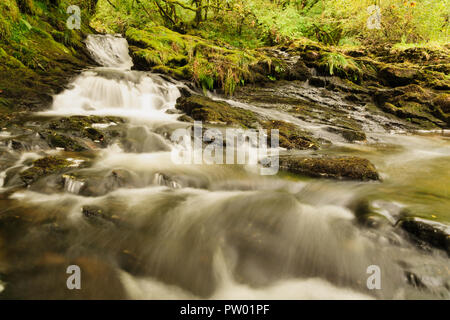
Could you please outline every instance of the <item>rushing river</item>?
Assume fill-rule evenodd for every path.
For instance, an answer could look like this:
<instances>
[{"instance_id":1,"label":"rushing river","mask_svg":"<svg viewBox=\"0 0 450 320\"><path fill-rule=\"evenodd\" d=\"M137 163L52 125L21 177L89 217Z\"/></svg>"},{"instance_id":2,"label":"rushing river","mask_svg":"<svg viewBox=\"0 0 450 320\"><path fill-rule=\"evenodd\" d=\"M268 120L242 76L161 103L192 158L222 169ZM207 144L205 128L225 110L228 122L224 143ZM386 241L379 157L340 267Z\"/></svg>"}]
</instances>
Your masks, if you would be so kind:
<instances>
[{"instance_id":1,"label":"rushing river","mask_svg":"<svg viewBox=\"0 0 450 320\"><path fill-rule=\"evenodd\" d=\"M184 85L153 74L133 70L126 40L112 36L89 36L86 45L101 67L89 69L75 78L69 88L55 97L52 109L37 116L51 118L75 115L115 116L127 119L128 145L115 144L97 149L89 167L76 169L80 163L74 162L74 174L64 176L64 189L54 193L50 179L30 189L9 190L4 183L8 171L41 156L38 150L30 150L21 154L11 167L0 173L0 191L7 195L0 198L0 214L11 214L5 238L13 238L14 242L6 242L0 233L0 290L11 297L29 298L234 299L374 299L450 298L450 273L448 256L440 250L420 251L393 227L404 207L416 216L439 221L445 228L450 222L450 141L445 134L430 132L412 135L389 132L376 125L381 119L367 118L367 142L354 144L341 141L320 124L294 118L281 110L272 110L240 101L227 101L255 112L295 123L323 138L337 142L317 153L356 155L366 158L376 165L383 182L357 182L304 179L286 175L262 176L246 165L176 165L171 160L172 142L168 138L173 130L189 125L176 120L181 115L171 112ZM356 224L352 206L362 199L369 199L378 212L390 222L380 229L364 228ZM69 291L66 286L66 267L73 264L80 266L82 273L82 291ZM381 290L368 290L368 266L377 265L381 271ZM126 177L127 185L114 185L115 181L103 182L104 172ZM406 280L410 274L421 278L427 289L413 285ZM90 193L83 192L89 179L99 179ZM365 119L363 111L354 110L353 116ZM305 95L313 89L296 89ZM6 139L9 133L1 132L0 139ZM15 218L25 220L26 224L17 224ZM99 213L108 219L101 219L92 212ZM97 124L104 127L118 124ZM67 152L67 158L76 157Z\"/></svg>"}]
</instances>

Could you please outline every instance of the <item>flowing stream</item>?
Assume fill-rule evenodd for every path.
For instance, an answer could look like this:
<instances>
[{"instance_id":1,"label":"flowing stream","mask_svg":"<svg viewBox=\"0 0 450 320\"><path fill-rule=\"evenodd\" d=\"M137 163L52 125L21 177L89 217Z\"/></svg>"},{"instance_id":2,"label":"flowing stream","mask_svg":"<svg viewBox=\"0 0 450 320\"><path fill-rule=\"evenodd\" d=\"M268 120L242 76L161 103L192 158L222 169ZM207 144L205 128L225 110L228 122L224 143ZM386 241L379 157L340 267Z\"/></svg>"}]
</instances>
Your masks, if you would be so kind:
<instances>
[{"instance_id":1,"label":"flowing stream","mask_svg":"<svg viewBox=\"0 0 450 320\"><path fill-rule=\"evenodd\" d=\"M88 36L86 44L93 57L102 67L88 69L74 79L70 88L55 97L52 109L38 115L51 118L74 115L125 117L129 145L110 145L81 160L66 152L66 157L73 160L74 173L63 175L63 190L53 193L51 179L33 188L8 191L4 183L7 174L28 161L39 158L39 150L31 150L14 160L6 171L0 172L0 186L9 197L3 199L0 214L10 213L31 222L25 227L15 227L14 218L10 222L10 232L21 233L14 243L0 242L0 290L10 288L10 295L23 298L64 298L76 294L82 298L180 299L377 299L450 298L450 273L448 257L440 250L420 251L394 225L405 206L417 216L438 220L445 227L450 221L450 142L445 134L433 133L410 135L390 132L377 125L381 119L366 118L363 110L348 111L350 116L367 120L367 143L348 143L323 128L321 124L295 118L282 110L272 110L240 101L227 100L232 104L296 124L313 132L317 137L338 142L318 153L356 155L365 157L374 163L383 178L383 182L357 182L301 179L286 175L260 176L248 165L176 165L171 160L171 150L175 147L168 138L173 130L189 125L175 120L181 115L171 113L184 85L150 73L131 70L132 64L125 38L110 36ZM364 228L356 223L352 205L362 199L371 199L378 213L392 223L378 229ZM65 268L73 263L82 269L82 290L77 294L67 289ZM368 266L377 265L381 271L381 290L368 290ZM307 88L297 88L299 93L320 99L320 93ZM412 285L407 276L419 277L426 288ZM342 103L335 97L322 97L325 103ZM99 128L119 126L117 122L95 124ZM89 167L83 167L83 162L91 162ZM2 273L10 275L2 280Z\"/></svg>"}]
</instances>

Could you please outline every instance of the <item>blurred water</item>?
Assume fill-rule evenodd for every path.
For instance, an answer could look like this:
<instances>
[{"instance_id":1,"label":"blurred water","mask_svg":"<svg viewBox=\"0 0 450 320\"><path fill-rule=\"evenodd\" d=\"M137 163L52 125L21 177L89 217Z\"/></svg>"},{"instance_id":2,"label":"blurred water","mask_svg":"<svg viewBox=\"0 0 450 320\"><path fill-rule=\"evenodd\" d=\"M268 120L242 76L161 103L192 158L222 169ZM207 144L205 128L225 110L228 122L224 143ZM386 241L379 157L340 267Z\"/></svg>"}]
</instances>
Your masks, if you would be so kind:
<instances>
[{"instance_id":1,"label":"blurred water","mask_svg":"<svg viewBox=\"0 0 450 320\"><path fill-rule=\"evenodd\" d=\"M391 134L380 129L370 133L374 140L365 144L351 144L343 142L321 152L328 154L362 155L374 162L384 179L383 183L325 181L259 176L246 166L206 165L175 165L170 158L171 144L161 133L179 125L175 115L167 114L180 95L177 85L152 74L130 70L132 64L125 39L109 35L88 37L87 46L96 60L104 66L85 71L73 82L72 87L55 97L53 108L44 115L113 115L127 118L129 135L141 143L128 151L117 144L98 151L94 165L75 176L64 176L64 192L49 194L40 190L22 190L12 193L0 213L22 219L27 227L17 229L11 224L8 244L0 244L0 250L5 256L0 265L0 273L12 274L7 285L10 296L25 298L73 298L65 287L65 266L74 263L82 267L84 292L78 297L87 298L175 299L207 298L216 299L373 299L450 297L444 283L434 291L423 291L408 285L405 279L405 264L410 270L426 263L440 272L442 282L449 281L448 259L438 252L422 253L396 232L392 225L379 229L366 229L358 226L351 208L353 203L363 198L386 200L403 206L414 205L415 200L448 222L449 196L448 192L450 147L448 140L440 136L408 136ZM320 126L295 119L281 111L273 112L239 102L229 102L306 127L331 139L332 135ZM367 267L378 265L382 271L382 290L367 290ZM102 176L105 172L111 173L111 180L90 183L107 191L85 197L81 192L92 177ZM430 202L417 196L424 187L432 194ZM395 222L395 210L387 210L386 215ZM6 175L1 172L0 187Z\"/></svg>"}]
</instances>

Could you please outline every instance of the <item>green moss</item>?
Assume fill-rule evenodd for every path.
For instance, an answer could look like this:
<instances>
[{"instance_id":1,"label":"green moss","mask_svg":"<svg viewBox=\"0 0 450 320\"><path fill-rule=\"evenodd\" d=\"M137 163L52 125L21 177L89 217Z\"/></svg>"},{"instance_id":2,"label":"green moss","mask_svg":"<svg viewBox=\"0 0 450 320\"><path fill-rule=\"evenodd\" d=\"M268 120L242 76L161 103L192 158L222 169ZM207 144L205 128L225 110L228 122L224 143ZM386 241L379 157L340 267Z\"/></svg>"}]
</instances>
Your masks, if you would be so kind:
<instances>
[{"instance_id":1,"label":"green moss","mask_svg":"<svg viewBox=\"0 0 450 320\"><path fill-rule=\"evenodd\" d=\"M360 67L356 61L351 58L339 53L333 52L328 52L323 55L319 64L319 67L330 75L336 75L343 78L347 78L353 81L360 81L362 76L362 72Z\"/></svg>"},{"instance_id":2,"label":"green moss","mask_svg":"<svg viewBox=\"0 0 450 320\"><path fill-rule=\"evenodd\" d=\"M22 110L36 107L43 108L50 102L49 96L54 89L59 90L68 78L67 74L75 69L79 69L86 65L89 60L84 50L78 50L83 47L81 32L67 29L65 23L67 19L66 7L67 3L59 7L59 1L36 0L32 1L1 0L0 7L0 88L3 92L2 99L17 110ZM82 20L82 32L90 32L86 25L87 19ZM74 0L73 4L85 4L85 0ZM87 14L83 11L84 16L88 18Z\"/></svg>"},{"instance_id":3,"label":"green moss","mask_svg":"<svg viewBox=\"0 0 450 320\"><path fill-rule=\"evenodd\" d=\"M439 95L433 100L433 103L442 113L446 114L450 114L450 94L448 93L444 93Z\"/></svg>"},{"instance_id":4,"label":"green moss","mask_svg":"<svg viewBox=\"0 0 450 320\"><path fill-rule=\"evenodd\" d=\"M9 55L1 48L0 49L0 64L5 67L10 68L25 68L25 66L18 60L16 58Z\"/></svg>"},{"instance_id":5,"label":"green moss","mask_svg":"<svg viewBox=\"0 0 450 320\"><path fill-rule=\"evenodd\" d=\"M42 158L37 160L33 162L33 166L25 171L21 172L20 176L23 182L28 185L45 176L55 173L60 172L70 166L71 162L63 158L51 156L50 157Z\"/></svg>"},{"instance_id":6,"label":"green moss","mask_svg":"<svg viewBox=\"0 0 450 320\"><path fill-rule=\"evenodd\" d=\"M223 48L196 36L180 34L160 26L155 26L144 30L140 30L132 27L127 29L126 36L130 44L131 53L136 67L142 70L149 70L157 72L163 72L176 77L192 80L200 87L206 90L220 88L227 94L232 94L237 87L253 80L254 76L249 70L250 66L268 58L259 52Z\"/></svg>"},{"instance_id":7,"label":"green moss","mask_svg":"<svg viewBox=\"0 0 450 320\"><path fill-rule=\"evenodd\" d=\"M49 145L54 148L62 148L66 151L75 151L77 152L86 150L86 148L80 145L78 142L71 138L65 135L54 132L46 132L45 135L46 135L46 139Z\"/></svg>"},{"instance_id":8,"label":"green moss","mask_svg":"<svg viewBox=\"0 0 450 320\"><path fill-rule=\"evenodd\" d=\"M200 121L202 121L213 124L224 124L238 126L245 128L255 128L258 120L253 112L240 108L233 107L225 102L219 101L215 101L207 97L201 96L192 96L188 98L182 98L177 101L176 108L183 111L194 119Z\"/></svg>"},{"instance_id":9,"label":"green moss","mask_svg":"<svg viewBox=\"0 0 450 320\"><path fill-rule=\"evenodd\" d=\"M340 179L365 180L378 180L379 178L377 171L373 164L366 159L355 157L338 157L334 158L322 157L305 157L285 156L280 158L280 169L293 173L314 177L318 177Z\"/></svg>"},{"instance_id":10,"label":"green moss","mask_svg":"<svg viewBox=\"0 0 450 320\"><path fill-rule=\"evenodd\" d=\"M262 123L264 129L268 129L268 141L270 142L270 137L272 133L272 130L276 129L279 130L279 146L284 148L291 149L319 149L319 144L310 135L303 131L293 124L286 122L278 120L272 120L270 121L266 121Z\"/></svg>"},{"instance_id":11,"label":"green moss","mask_svg":"<svg viewBox=\"0 0 450 320\"><path fill-rule=\"evenodd\" d=\"M33 0L17 0L17 3L20 10L23 13L31 15L35 14L35 8Z\"/></svg>"}]
</instances>

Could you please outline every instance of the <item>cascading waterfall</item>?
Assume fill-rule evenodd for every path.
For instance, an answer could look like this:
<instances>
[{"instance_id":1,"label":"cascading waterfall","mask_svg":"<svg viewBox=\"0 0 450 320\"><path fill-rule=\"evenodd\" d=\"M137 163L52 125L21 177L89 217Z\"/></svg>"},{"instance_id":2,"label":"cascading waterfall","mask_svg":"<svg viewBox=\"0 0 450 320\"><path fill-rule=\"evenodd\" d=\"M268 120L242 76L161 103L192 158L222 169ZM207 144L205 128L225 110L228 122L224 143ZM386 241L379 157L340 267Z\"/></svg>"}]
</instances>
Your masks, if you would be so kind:
<instances>
[{"instance_id":1,"label":"cascading waterfall","mask_svg":"<svg viewBox=\"0 0 450 320\"><path fill-rule=\"evenodd\" d=\"M128 45L127 41L119 36L109 35L89 35L85 42L87 48L96 62L105 67L117 68L121 69L130 70L133 65L132 60L128 53Z\"/></svg>"},{"instance_id":2,"label":"cascading waterfall","mask_svg":"<svg viewBox=\"0 0 450 320\"><path fill-rule=\"evenodd\" d=\"M89 270L100 270L94 275L87 274L87 290L93 289L94 296L145 299L181 299L186 298L241 299L406 298L428 296L406 285L402 265L417 265L428 259L439 269L448 262L438 255L427 258L390 230L368 230L357 227L350 205L364 193L369 194L373 184L362 186L356 183L301 182L258 176L242 166L203 165L199 166L175 165L170 158L171 145L166 138L171 129L179 126L175 116L165 112L174 107L180 93L176 84L149 73L130 70L132 65L126 40L119 36L88 36L86 44L93 57L102 67L87 70L75 79L70 88L55 97L52 110L42 113L49 116L66 115L113 115L128 119L128 138L138 143L125 150L124 146L114 145L98 151L92 168L81 170L79 174L88 180L64 175L64 194L43 194L30 190L15 192L10 201L21 199L15 210L34 208L36 217L58 214L58 227L65 232L62 256L50 256L39 241L47 238L37 231L23 235L19 244L41 253L51 261L74 261ZM377 264L383 271L383 290L369 290L366 285L367 267ZM39 276L54 284L52 276L45 269ZM64 296L64 288L52 287L55 297ZM23 278L32 286L39 287L36 279ZM94 187L103 188L95 194ZM128 184L121 182L127 177Z\"/></svg>"}]
</instances>

